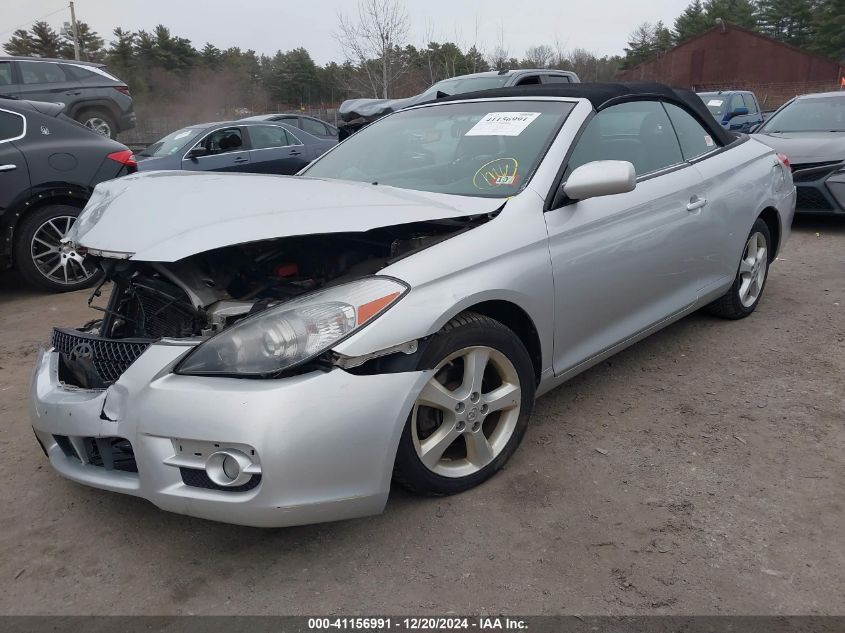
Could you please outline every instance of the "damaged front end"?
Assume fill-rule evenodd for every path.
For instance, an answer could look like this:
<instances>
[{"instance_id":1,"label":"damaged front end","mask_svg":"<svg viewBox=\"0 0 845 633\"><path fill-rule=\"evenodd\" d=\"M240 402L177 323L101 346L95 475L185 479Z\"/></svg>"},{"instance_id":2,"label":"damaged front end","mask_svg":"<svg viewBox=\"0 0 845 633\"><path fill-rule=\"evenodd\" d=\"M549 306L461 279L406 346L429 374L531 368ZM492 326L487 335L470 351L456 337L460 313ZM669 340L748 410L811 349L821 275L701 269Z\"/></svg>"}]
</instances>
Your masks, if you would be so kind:
<instances>
[{"instance_id":1,"label":"damaged front end","mask_svg":"<svg viewBox=\"0 0 845 633\"><path fill-rule=\"evenodd\" d=\"M103 282L94 292L88 304L102 314L79 329L55 328L52 345L59 354L59 380L64 384L87 389L107 389L153 342L167 340L195 347L175 369L177 373L247 377L276 377L341 363L331 355L331 346L366 325L403 296L408 289L404 283L378 273L394 262L488 221L490 213L377 228L369 231L292 236L228 246L198 253L173 262L98 257L106 276ZM414 344L395 352L416 351Z\"/></svg>"}]
</instances>

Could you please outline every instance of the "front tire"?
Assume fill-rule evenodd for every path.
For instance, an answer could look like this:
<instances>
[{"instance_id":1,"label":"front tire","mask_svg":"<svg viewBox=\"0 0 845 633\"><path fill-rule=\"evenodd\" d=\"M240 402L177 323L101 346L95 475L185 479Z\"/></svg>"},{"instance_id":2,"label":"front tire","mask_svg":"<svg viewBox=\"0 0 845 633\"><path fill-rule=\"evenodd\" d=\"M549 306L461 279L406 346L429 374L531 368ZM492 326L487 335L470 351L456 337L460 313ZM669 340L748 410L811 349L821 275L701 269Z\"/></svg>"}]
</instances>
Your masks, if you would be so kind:
<instances>
[{"instance_id":1,"label":"front tire","mask_svg":"<svg viewBox=\"0 0 845 633\"><path fill-rule=\"evenodd\" d=\"M432 496L449 495L467 490L487 480L506 463L518 446L526 430L535 396L535 374L529 354L520 339L509 329L496 320L466 311L451 321L430 341L421 358L420 368L434 368L434 373L420 393L403 430L394 467L394 480L412 492Z\"/></svg>"},{"instance_id":2,"label":"front tire","mask_svg":"<svg viewBox=\"0 0 845 633\"><path fill-rule=\"evenodd\" d=\"M101 276L99 269L90 262L86 262L70 245L62 244L61 239L74 224L81 210L77 207L64 204L46 205L28 214L21 222L15 233L14 256L15 266L28 282L43 289L56 292L66 292L86 288L94 284Z\"/></svg>"},{"instance_id":3,"label":"front tire","mask_svg":"<svg viewBox=\"0 0 845 633\"><path fill-rule=\"evenodd\" d=\"M768 225L759 217L755 222L745 244L735 280L730 289L721 297L706 307L707 312L719 317L736 320L749 316L756 308L762 296L769 269L769 255L771 251L771 237Z\"/></svg>"}]
</instances>

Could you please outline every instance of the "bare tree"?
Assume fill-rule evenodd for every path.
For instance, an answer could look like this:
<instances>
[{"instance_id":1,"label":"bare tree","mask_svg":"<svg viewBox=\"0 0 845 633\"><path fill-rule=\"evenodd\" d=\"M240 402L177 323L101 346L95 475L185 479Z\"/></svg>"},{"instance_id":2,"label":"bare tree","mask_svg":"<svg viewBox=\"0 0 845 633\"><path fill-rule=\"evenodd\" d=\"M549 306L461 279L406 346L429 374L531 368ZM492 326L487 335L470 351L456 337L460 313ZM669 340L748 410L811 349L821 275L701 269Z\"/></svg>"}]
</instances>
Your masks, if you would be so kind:
<instances>
[{"instance_id":1,"label":"bare tree","mask_svg":"<svg viewBox=\"0 0 845 633\"><path fill-rule=\"evenodd\" d=\"M498 35L498 42L491 52L488 57L488 61L492 69L502 70L506 68L510 59L510 52L504 42L504 29L503 25L500 25Z\"/></svg>"},{"instance_id":2,"label":"bare tree","mask_svg":"<svg viewBox=\"0 0 845 633\"><path fill-rule=\"evenodd\" d=\"M389 98L392 84L405 70L399 62L400 50L406 43L409 29L409 17L401 0L359 0L356 20L342 13L338 15L339 25L335 37L348 60L357 64L364 70L375 97Z\"/></svg>"},{"instance_id":3,"label":"bare tree","mask_svg":"<svg viewBox=\"0 0 845 633\"><path fill-rule=\"evenodd\" d=\"M555 53L551 46L543 44L544 45L531 46L526 50L525 59L526 64L533 68L546 68L550 66L554 59Z\"/></svg>"}]
</instances>

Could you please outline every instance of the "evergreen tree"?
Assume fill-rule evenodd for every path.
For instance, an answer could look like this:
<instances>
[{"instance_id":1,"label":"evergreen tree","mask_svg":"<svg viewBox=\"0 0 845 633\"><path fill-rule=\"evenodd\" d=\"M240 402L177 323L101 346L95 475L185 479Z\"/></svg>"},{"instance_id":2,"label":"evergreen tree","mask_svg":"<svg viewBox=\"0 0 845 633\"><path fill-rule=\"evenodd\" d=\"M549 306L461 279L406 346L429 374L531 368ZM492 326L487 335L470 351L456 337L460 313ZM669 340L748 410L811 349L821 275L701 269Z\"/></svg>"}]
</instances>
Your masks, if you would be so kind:
<instances>
[{"instance_id":1,"label":"evergreen tree","mask_svg":"<svg viewBox=\"0 0 845 633\"><path fill-rule=\"evenodd\" d=\"M757 24L756 15L756 8L752 0L706 0L703 6L706 20L705 30L712 28L716 25L716 20L720 18L724 21L729 22L750 29L756 29Z\"/></svg>"},{"instance_id":2,"label":"evergreen tree","mask_svg":"<svg viewBox=\"0 0 845 633\"><path fill-rule=\"evenodd\" d=\"M712 26L708 21L702 2L702 0L695 0L675 19L674 26L675 41L679 43L687 40L703 32Z\"/></svg>"},{"instance_id":3,"label":"evergreen tree","mask_svg":"<svg viewBox=\"0 0 845 633\"><path fill-rule=\"evenodd\" d=\"M34 39L29 32L23 29L16 29L9 41L4 44L5 49L9 55L20 56L32 56L36 55L36 47Z\"/></svg>"},{"instance_id":4,"label":"evergreen tree","mask_svg":"<svg viewBox=\"0 0 845 633\"><path fill-rule=\"evenodd\" d=\"M100 61L104 58L105 52L103 48L105 43L103 39L84 22L77 22L77 39L80 55L80 59L84 61ZM74 59L74 53L73 35L72 30L62 31L61 38L62 43L58 57L69 59Z\"/></svg>"},{"instance_id":5,"label":"evergreen tree","mask_svg":"<svg viewBox=\"0 0 845 633\"><path fill-rule=\"evenodd\" d=\"M638 26L629 36L628 44L625 49L625 58L623 64L623 68L631 68L650 58L657 52L656 33L656 27L647 22Z\"/></svg>"},{"instance_id":6,"label":"evergreen tree","mask_svg":"<svg viewBox=\"0 0 845 633\"><path fill-rule=\"evenodd\" d=\"M814 0L757 0L757 17L758 29L764 34L775 39L803 48L809 44L813 30L813 18Z\"/></svg>"},{"instance_id":7,"label":"evergreen tree","mask_svg":"<svg viewBox=\"0 0 845 633\"><path fill-rule=\"evenodd\" d=\"M813 35L811 41L811 48L815 51L833 58L841 62L845 62L845 0L821 0L816 10L812 23Z\"/></svg>"}]
</instances>

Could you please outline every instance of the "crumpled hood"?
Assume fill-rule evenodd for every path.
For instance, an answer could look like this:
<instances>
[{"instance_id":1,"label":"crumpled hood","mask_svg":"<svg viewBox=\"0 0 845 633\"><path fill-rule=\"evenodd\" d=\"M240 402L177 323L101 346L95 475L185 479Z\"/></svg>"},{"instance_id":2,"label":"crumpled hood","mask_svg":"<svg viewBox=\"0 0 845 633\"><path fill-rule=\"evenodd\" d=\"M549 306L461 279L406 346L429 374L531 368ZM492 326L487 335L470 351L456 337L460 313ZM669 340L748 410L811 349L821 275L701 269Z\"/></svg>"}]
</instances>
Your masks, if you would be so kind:
<instances>
[{"instance_id":1,"label":"crumpled hood","mask_svg":"<svg viewBox=\"0 0 845 633\"><path fill-rule=\"evenodd\" d=\"M352 99L344 101L340 106L338 110L338 114L342 120L347 122L362 118L366 120L373 120L413 104L415 97L399 99Z\"/></svg>"},{"instance_id":2,"label":"crumpled hood","mask_svg":"<svg viewBox=\"0 0 845 633\"><path fill-rule=\"evenodd\" d=\"M503 200L421 192L363 183L289 176L200 172L159 171L139 173L99 184L67 238L76 245L99 251L124 254L134 260L173 262L201 252L236 244L299 235L367 231L379 227L495 212L504 204Z\"/></svg>"},{"instance_id":3,"label":"crumpled hood","mask_svg":"<svg viewBox=\"0 0 845 633\"><path fill-rule=\"evenodd\" d=\"M752 135L752 137L768 145L777 151L786 155L792 164L822 162L838 160L845 160L845 133L815 132L784 132L782 133L761 133Z\"/></svg>"}]
</instances>

